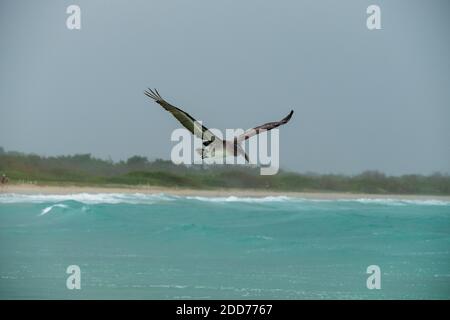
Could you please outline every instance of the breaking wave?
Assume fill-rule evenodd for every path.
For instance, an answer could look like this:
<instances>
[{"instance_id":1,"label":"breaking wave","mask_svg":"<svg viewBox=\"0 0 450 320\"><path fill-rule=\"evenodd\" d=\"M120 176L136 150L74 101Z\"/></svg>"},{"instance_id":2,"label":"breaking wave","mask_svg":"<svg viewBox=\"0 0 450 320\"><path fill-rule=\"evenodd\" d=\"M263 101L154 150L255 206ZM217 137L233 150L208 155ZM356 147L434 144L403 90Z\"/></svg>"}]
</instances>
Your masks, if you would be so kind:
<instances>
[{"instance_id":1,"label":"breaking wave","mask_svg":"<svg viewBox=\"0 0 450 320\"><path fill-rule=\"evenodd\" d=\"M86 204L151 204L157 201L167 201L174 200L174 197L163 194L144 194L136 193L132 194L120 193L80 193L59 195L55 194L34 194L30 195L24 194L12 194L4 194L0 195L0 203L45 203L52 202L75 201Z\"/></svg>"},{"instance_id":2,"label":"breaking wave","mask_svg":"<svg viewBox=\"0 0 450 320\"><path fill-rule=\"evenodd\" d=\"M150 204L168 201L175 201L179 200L208 202L217 203L251 203L294 202L298 203L305 202L338 202L368 204L391 205L416 205L439 206L450 206L450 201L439 200L435 199L402 199L380 198L333 199L310 199L286 196L247 197L230 196L218 197L196 196L180 196L161 193L156 194L130 193L80 193L60 195L56 194L20 194L9 193L5 194L0 194L0 204L17 203L56 203L56 207L60 202L69 201L76 201L85 204ZM52 211L53 205L44 209L42 215Z\"/></svg>"},{"instance_id":3,"label":"breaking wave","mask_svg":"<svg viewBox=\"0 0 450 320\"><path fill-rule=\"evenodd\" d=\"M68 206L63 204L54 204L56 205L52 205L43 209L39 215L41 216L46 214L50 212L53 208L57 207L62 208L68 208Z\"/></svg>"},{"instance_id":4,"label":"breaking wave","mask_svg":"<svg viewBox=\"0 0 450 320\"><path fill-rule=\"evenodd\" d=\"M191 196L183 197L189 200L194 200L210 202L242 202L253 203L276 202L281 202L290 201L303 200L305 199L286 197L288 196L278 196L256 197L238 197L234 196L222 197L211 197Z\"/></svg>"}]
</instances>

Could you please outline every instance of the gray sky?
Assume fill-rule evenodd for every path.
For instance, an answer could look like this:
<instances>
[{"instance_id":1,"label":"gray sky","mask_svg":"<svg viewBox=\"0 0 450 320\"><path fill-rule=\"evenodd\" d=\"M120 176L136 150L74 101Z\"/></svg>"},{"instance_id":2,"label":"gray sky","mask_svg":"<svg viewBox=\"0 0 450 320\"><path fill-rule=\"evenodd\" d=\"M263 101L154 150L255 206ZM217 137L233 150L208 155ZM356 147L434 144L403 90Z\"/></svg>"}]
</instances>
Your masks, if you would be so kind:
<instances>
[{"instance_id":1,"label":"gray sky","mask_svg":"<svg viewBox=\"0 0 450 320\"><path fill-rule=\"evenodd\" d=\"M135 154L169 159L172 145L169 134L180 125L172 117L142 94L147 86L156 87L168 101L183 108L211 128L247 128L284 117L291 108L296 110L291 122L280 129L281 167L303 172L312 171L323 173L355 173L375 168L389 174L450 172L450 63L449 22L450 1L330 1L224 1L79 1L19 1L7 0L0 3L0 145L6 149L49 155L88 153L104 158L123 159ZM382 30L369 31L366 26L366 9L371 3L381 6ZM67 30L66 25L66 7L74 3L81 7L82 30Z\"/></svg>"}]
</instances>

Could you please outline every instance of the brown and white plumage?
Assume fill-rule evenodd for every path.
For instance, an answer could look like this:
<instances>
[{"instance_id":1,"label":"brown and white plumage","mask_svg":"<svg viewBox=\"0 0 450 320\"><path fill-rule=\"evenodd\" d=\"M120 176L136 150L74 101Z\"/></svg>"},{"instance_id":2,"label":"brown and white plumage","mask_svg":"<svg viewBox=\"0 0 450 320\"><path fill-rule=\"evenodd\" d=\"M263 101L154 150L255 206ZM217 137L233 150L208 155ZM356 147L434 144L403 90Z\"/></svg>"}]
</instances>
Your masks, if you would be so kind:
<instances>
[{"instance_id":1,"label":"brown and white plumage","mask_svg":"<svg viewBox=\"0 0 450 320\"><path fill-rule=\"evenodd\" d=\"M170 104L162 98L157 90L149 89L143 92L166 110L170 112L181 124L193 134L207 143L213 142L217 137L210 131L206 127L202 125L195 119L190 115L182 110Z\"/></svg>"},{"instance_id":2,"label":"brown and white plumage","mask_svg":"<svg viewBox=\"0 0 450 320\"><path fill-rule=\"evenodd\" d=\"M238 143L246 140L250 138L263 132L271 130L280 126L281 125L288 123L292 116L294 111L292 109L289 114L286 117L279 121L266 123L262 125L249 129L242 134L235 138Z\"/></svg>"},{"instance_id":3,"label":"brown and white plumage","mask_svg":"<svg viewBox=\"0 0 450 320\"><path fill-rule=\"evenodd\" d=\"M282 120L274 122L269 122L259 126L249 129L239 136L235 137L233 141L223 140L216 136L207 128L201 124L189 114L182 110L170 104L162 98L157 90L147 89L144 93L169 112L188 130L202 140L204 148L196 150L201 154L202 158L212 158L220 156L232 156L236 157L240 155L244 156L247 162L249 162L248 156L243 149L241 145L241 142L261 133L278 127L289 122L293 114L293 110L284 118Z\"/></svg>"}]
</instances>

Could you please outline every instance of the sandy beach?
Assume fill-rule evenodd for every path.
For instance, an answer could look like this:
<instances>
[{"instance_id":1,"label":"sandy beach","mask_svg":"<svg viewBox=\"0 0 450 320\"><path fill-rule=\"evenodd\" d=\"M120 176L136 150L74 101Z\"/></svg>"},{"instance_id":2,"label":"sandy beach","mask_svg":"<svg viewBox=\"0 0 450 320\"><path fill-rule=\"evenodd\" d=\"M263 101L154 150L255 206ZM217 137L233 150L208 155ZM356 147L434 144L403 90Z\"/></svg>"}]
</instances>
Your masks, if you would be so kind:
<instances>
[{"instance_id":1,"label":"sandy beach","mask_svg":"<svg viewBox=\"0 0 450 320\"><path fill-rule=\"evenodd\" d=\"M33 194L65 194L88 193L130 193L157 194L161 193L173 195L188 196L223 197L233 196L250 197L285 196L310 199L359 199L363 198L368 199L401 199L434 200L450 201L450 196L428 195L371 194L331 192L295 192L247 189L222 189L206 190L183 188L170 188L155 186L74 186L66 185L62 186L46 185L24 184L11 184L0 188L0 193Z\"/></svg>"}]
</instances>

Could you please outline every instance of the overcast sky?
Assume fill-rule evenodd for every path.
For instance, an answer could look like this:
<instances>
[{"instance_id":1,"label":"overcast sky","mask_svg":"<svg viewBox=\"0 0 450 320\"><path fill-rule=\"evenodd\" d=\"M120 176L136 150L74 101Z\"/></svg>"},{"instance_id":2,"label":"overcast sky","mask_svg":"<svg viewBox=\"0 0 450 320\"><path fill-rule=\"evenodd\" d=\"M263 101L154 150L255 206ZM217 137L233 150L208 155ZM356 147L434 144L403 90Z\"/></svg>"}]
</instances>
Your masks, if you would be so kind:
<instances>
[{"instance_id":1,"label":"overcast sky","mask_svg":"<svg viewBox=\"0 0 450 320\"><path fill-rule=\"evenodd\" d=\"M281 148L280 161L282 167L302 172L311 171L323 173L356 173L366 170L380 170L389 174L450 172L450 84L449 1L360 1L229 1L166 1L19 1L7 0L0 3L0 145L6 149L49 155L89 153L102 158L125 159L134 154L169 159L171 150L170 135L179 123L142 93L147 86L156 87L169 102L181 107L213 129L246 128L282 118L293 108L295 113L290 123L280 129ZM81 6L81 30L68 30L66 26L66 9L71 3ZM366 9L371 3L381 6L381 30L368 30L366 26Z\"/></svg>"}]
</instances>

